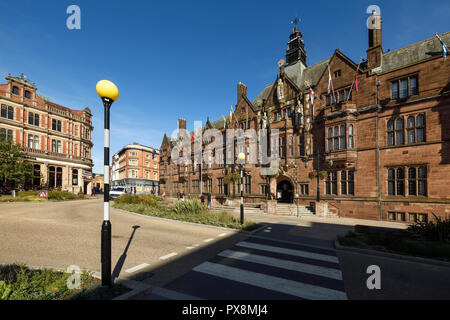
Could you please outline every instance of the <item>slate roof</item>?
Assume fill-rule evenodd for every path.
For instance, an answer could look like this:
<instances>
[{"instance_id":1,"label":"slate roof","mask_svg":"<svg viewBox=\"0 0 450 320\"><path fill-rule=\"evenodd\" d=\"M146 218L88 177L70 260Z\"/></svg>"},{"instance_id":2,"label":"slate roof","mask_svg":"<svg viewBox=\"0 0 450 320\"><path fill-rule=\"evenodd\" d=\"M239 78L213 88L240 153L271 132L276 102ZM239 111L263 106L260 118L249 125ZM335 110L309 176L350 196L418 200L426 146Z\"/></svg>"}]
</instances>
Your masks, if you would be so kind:
<instances>
[{"instance_id":1,"label":"slate roof","mask_svg":"<svg viewBox=\"0 0 450 320\"><path fill-rule=\"evenodd\" d=\"M434 35L433 37L400 49L384 54L382 58L381 72L385 72L407 65L434 57L438 56L442 56L442 46L440 42ZM445 43L449 46L450 44L450 31L440 35L440 36Z\"/></svg>"}]
</instances>

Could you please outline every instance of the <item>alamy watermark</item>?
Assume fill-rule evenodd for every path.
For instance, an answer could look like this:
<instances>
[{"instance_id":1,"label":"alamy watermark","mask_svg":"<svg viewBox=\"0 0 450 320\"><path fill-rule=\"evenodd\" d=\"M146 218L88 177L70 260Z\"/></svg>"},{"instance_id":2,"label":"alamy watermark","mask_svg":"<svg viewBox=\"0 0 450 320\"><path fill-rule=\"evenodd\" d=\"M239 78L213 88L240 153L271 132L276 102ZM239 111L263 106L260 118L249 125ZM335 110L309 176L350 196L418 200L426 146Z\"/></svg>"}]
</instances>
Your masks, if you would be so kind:
<instances>
[{"instance_id":1,"label":"alamy watermark","mask_svg":"<svg viewBox=\"0 0 450 320\"><path fill-rule=\"evenodd\" d=\"M70 15L67 19L66 21L66 25L69 30L80 30L81 28L81 10L79 6L77 5L71 5L67 7L66 13Z\"/></svg>"},{"instance_id":2,"label":"alamy watermark","mask_svg":"<svg viewBox=\"0 0 450 320\"><path fill-rule=\"evenodd\" d=\"M279 129L274 129L270 130L270 137L267 129L261 129L257 131L254 129L226 129L224 135L219 129L212 129L202 130L197 124L200 122L196 122L193 134L184 129L177 129L171 134L173 145L171 151L171 162L178 165L193 165L205 164L210 166L215 163L219 165L232 164L236 164L236 160L238 155L242 153L246 156L244 163L237 162L239 164L257 164L262 165L260 173L268 176L277 175L280 161L279 150ZM194 149L192 153L192 144Z\"/></svg>"}]
</instances>

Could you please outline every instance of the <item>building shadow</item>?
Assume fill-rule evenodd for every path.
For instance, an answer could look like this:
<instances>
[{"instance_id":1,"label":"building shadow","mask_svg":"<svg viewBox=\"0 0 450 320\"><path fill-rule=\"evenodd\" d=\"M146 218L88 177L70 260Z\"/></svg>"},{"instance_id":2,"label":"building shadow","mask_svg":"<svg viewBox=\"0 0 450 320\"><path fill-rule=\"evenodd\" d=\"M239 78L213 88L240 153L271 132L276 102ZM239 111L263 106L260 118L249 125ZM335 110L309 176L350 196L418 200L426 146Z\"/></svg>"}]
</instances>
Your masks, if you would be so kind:
<instances>
[{"instance_id":1,"label":"building shadow","mask_svg":"<svg viewBox=\"0 0 450 320\"><path fill-rule=\"evenodd\" d=\"M114 283L115 279L119 277L121 271L127 257L127 252L129 248L133 238L136 231L141 226L136 225L132 226L133 230L126 246L123 253L122 254L119 258L116 264L112 273L112 283Z\"/></svg>"}]
</instances>

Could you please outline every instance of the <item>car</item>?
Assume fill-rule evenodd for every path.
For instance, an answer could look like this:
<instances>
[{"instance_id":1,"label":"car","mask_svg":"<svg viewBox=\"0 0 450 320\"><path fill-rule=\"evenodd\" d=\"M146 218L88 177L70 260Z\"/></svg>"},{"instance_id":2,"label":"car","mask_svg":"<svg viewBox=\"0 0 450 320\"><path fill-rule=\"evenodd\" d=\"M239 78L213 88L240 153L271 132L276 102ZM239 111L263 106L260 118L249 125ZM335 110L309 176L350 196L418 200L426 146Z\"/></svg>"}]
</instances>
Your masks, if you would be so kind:
<instances>
[{"instance_id":1,"label":"car","mask_svg":"<svg viewBox=\"0 0 450 320\"><path fill-rule=\"evenodd\" d=\"M124 194L126 193L125 188L121 187L115 187L110 190L109 195L110 200L114 200L115 198L119 197Z\"/></svg>"}]
</instances>

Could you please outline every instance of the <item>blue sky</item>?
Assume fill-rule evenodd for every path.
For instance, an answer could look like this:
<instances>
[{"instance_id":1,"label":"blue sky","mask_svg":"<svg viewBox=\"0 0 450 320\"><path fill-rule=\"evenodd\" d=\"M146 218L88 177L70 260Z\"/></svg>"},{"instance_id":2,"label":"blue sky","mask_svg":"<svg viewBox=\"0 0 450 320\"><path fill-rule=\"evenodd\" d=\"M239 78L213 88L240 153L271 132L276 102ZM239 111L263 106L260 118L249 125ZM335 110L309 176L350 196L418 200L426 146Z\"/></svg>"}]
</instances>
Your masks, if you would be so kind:
<instances>
[{"instance_id":1,"label":"blue sky","mask_svg":"<svg viewBox=\"0 0 450 320\"><path fill-rule=\"evenodd\" d=\"M190 130L195 120L205 121L208 114L213 121L228 113L231 105L236 103L236 85L240 81L247 85L249 98L253 100L262 89L276 78L277 61L284 56L291 27L290 22L297 12L301 21L299 26L304 36L309 66L327 58L338 48L356 62L365 55L368 42L366 24L368 6L374 4L380 7L383 20L383 49L395 50L433 36L434 32L449 32L450 2L431 0L425 2L413 0L383 1L283 1L244 0L208 1L167 1L47 0L0 1L0 76L3 80L8 74L19 75L23 72L38 87L38 93L50 98L53 102L75 109L91 108L94 116L93 152L94 172L103 172L103 107L95 91L96 82L105 78L116 83L120 91L120 99L113 104L111 119L111 149L113 153L126 144L136 142L159 148L164 132L170 134L176 127L178 117L186 118ZM81 7L81 30L68 30L66 9L71 3Z\"/></svg>"}]
</instances>

